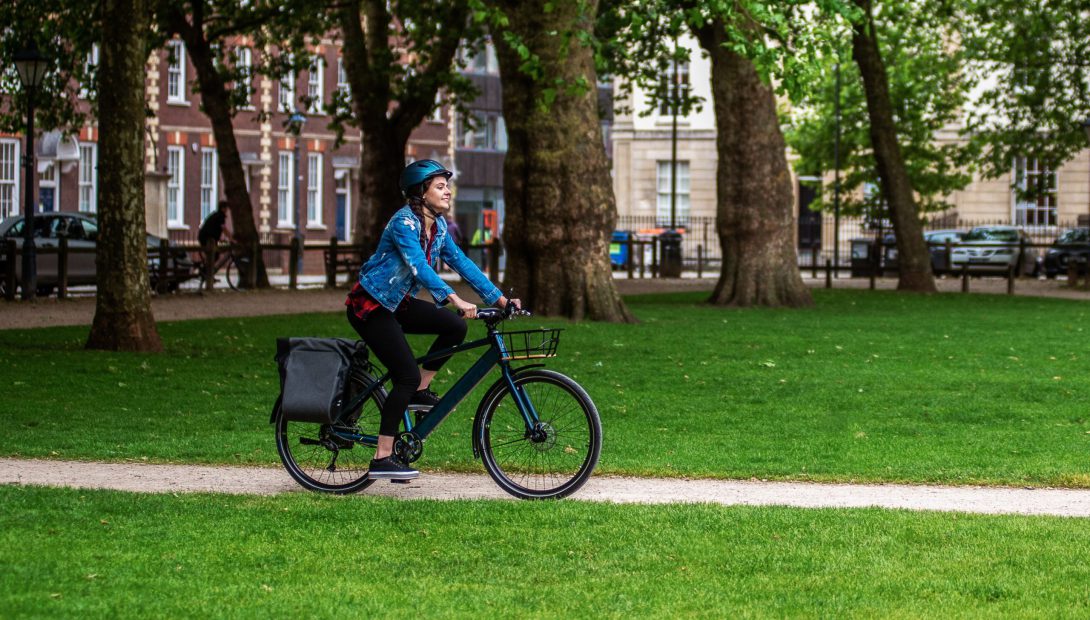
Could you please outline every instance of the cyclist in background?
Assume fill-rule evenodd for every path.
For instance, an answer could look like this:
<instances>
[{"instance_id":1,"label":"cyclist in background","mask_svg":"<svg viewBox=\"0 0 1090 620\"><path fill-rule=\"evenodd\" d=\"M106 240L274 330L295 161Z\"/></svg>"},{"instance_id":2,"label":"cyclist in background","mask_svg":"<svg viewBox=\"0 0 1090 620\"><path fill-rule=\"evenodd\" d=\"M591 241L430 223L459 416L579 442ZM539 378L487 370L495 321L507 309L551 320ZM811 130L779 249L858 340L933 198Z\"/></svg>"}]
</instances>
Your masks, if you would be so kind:
<instances>
[{"instance_id":1,"label":"cyclist in background","mask_svg":"<svg viewBox=\"0 0 1090 620\"><path fill-rule=\"evenodd\" d=\"M393 456L393 446L403 412L409 404L432 406L440 399L429 387L432 379L448 358L435 360L418 367L404 334L437 334L429 352L457 345L464 340L467 330L465 320L441 307L448 304L468 318L476 317L477 306L461 299L435 272L440 258L469 284L485 303L519 308L519 299L508 300L451 239L444 215L451 207L451 173L435 160L420 160L407 165L400 175L400 188L408 203L393 215L382 234L376 251L360 269L359 276L346 301L348 321L391 374L392 388L383 406L376 452L370 464L369 476L376 479L411 480L420 473ZM430 294L434 303L414 297L422 287Z\"/></svg>"},{"instance_id":2,"label":"cyclist in background","mask_svg":"<svg viewBox=\"0 0 1090 620\"><path fill-rule=\"evenodd\" d=\"M214 250L226 231L229 239L230 233L226 229L226 222L228 207L227 201L220 201L215 211L208 216L200 226L198 234L198 241L201 248L203 263L207 268L211 268L214 261Z\"/></svg>"}]
</instances>

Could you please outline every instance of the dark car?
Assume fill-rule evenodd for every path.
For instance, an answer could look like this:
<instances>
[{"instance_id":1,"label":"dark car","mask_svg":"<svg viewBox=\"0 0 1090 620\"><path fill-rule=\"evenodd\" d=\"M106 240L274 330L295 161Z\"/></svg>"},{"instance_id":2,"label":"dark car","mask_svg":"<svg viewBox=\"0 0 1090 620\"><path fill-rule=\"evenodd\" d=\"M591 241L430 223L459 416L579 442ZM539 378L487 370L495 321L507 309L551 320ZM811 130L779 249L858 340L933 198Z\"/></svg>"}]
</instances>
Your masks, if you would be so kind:
<instances>
[{"instance_id":1,"label":"dark car","mask_svg":"<svg viewBox=\"0 0 1090 620\"><path fill-rule=\"evenodd\" d=\"M68 260L68 284L72 286L97 284L95 252L98 229L97 222L91 213L54 213L35 214L34 223L35 246L47 250L37 254L37 286L39 294L50 294L58 282L58 252L48 250L57 248L62 237L67 239L69 249ZM168 254L169 260L165 285L166 290L176 290L180 283L196 276L189 254L183 248L171 247ZM18 250L15 266L17 282L21 277L22 269L21 251L24 233L24 217L18 216L5 219L0 224L0 237L6 247L8 239L14 239ZM152 289L158 289L160 273L158 255L161 239L155 235L147 234L149 274ZM6 251L0 251L0 287L4 286L2 274L7 272Z\"/></svg>"},{"instance_id":2,"label":"dark car","mask_svg":"<svg viewBox=\"0 0 1090 620\"><path fill-rule=\"evenodd\" d=\"M965 232L957 230L935 230L923 232L924 240L928 245L933 273L939 274L949 271L948 263L944 244L949 242L955 245L964 237ZM883 239L883 270L890 271L895 271L899 270L898 252L896 245L896 236L888 233Z\"/></svg>"},{"instance_id":3,"label":"dark car","mask_svg":"<svg viewBox=\"0 0 1090 620\"><path fill-rule=\"evenodd\" d=\"M1064 274L1068 272L1070 262L1075 261L1079 275L1086 274L1087 260L1090 255L1090 229L1083 227L1069 230L1058 237L1046 252L1044 258L1044 269L1046 277L1053 278L1059 274Z\"/></svg>"}]
</instances>

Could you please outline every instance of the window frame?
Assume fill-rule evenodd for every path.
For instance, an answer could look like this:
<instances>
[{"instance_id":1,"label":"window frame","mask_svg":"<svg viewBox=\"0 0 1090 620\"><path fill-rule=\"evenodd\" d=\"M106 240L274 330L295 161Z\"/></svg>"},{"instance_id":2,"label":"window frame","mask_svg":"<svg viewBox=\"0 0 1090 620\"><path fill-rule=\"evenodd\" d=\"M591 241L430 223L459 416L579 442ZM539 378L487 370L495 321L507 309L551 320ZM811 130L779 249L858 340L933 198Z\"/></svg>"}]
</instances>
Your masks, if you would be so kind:
<instances>
[{"instance_id":1,"label":"window frame","mask_svg":"<svg viewBox=\"0 0 1090 620\"><path fill-rule=\"evenodd\" d=\"M670 225L670 203L671 189L670 185L671 165L671 160L656 160L656 222L660 225ZM677 199L677 223L682 226L687 225L691 217L691 171L690 160L677 160L678 168Z\"/></svg>"},{"instance_id":2,"label":"window frame","mask_svg":"<svg viewBox=\"0 0 1090 620\"><path fill-rule=\"evenodd\" d=\"M79 144L79 161L77 181L78 192L77 208L80 213L97 213L97 143L91 142L85 142ZM90 157L85 160L85 153L90 153Z\"/></svg>"},{"instance_id":3,"label":"window frame","mask_svg":"<svg viewBox=\"0 0 1090 620\"><path fill-rule=\"evenodd\" d=\"M307 227L324 228L322 192L323 188L324 159L322 153L318 152L307 153Z\"/></svg>"},{"instance_id":4,"label":"window frame","mask_svg":"<svg viewBox=\"0 0 1090 620\"><path fill-rule=\"evenodd\" d=\"M167 146L167 170L168 174L166 199L167 217L168 228L175 228L182 229L186 228L185 219L185 147L178 145ZM171 191L175 192L175 218L171 218ZM172 170L171 155L176 155L176 169Z\"/></svg>"},{"instance_id":5,"label":"window frame","mask_svg":"<svg viewBox=\"0 0 1090 620\"><path fill-rule=\"evenodd\" d=\"M277 228L295 228L294 213L294 160L292 151L278 151L278 158L277 209Z\"/></svg>"},{"instance_id":6,"label":"window frame","mask_svg":"<svg viewBox=\"0 0 1090 620\"><path fill-rule=\"evenodd\" d=\"M204 221L216 208L219 192L218 154L215 148L203 147L200 151L201 158L200 163L200 191L199 195L200 221Z\"/></svg>"},{"instance_id":7,"label":"window frame","mask_svg":"<svg viewBox=\"0 0 1090 620\"><path fill-rule=\"evenodd\" d=\"M184 44L181 40L173 39L168 43L167 72L167 104L189 105L186 86L186 52ZM172 92L172 86L176 86L177 92ZM177 80L172 83L174 76Z\"/></svg>"},{"instance_id":8,"label":"window frame","mask_svg":"<svg viewBox=\"0 0 1090 620\"><path fill-rule=\"evenodd\" d=\"M3 199L0 197L0 219L21 214L20 187L20 171L19 160L22 148L21 142L16 139L0 139L0 188L10 188L11 192L10 197L7 202L6 211ZM1 155L5 149L10 149L11 157L10 161L4 160ZM10 178L4 178L4 167L10 167ZM1 197L4 192L0 192Z\"/></svg>"}]
</instances>

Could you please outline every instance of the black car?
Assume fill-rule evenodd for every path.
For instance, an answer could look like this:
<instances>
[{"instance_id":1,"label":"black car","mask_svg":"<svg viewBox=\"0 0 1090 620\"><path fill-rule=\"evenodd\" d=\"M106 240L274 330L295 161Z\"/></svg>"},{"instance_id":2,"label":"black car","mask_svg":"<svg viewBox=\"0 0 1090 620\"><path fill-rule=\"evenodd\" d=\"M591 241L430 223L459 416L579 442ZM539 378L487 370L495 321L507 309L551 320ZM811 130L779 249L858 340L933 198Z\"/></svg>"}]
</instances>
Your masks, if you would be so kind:
<instances>
[{"instance_id":1,"label":"black car","mask_svg":"<svg viewBox=\"0 0 1090 620\"><path fill-rule=\"evenodd\" d=\"M37 293L44 295L50 294L58 283L58 253L49 250L58 247L60 237L66 238L70 251L68 255L68 284L72 286L97 284L95 254L98 226L93 214L52 212L35 215L34 224L35 246L47 250L37 254ZM21 277L22 269L21 251L24 233L24 217L18 216L5 219L0 224L0 237L3 241L4 250L0 250L0 289L4 286L7 253L6 248L9 239L15 239L17 250L15 265L17 282ZM172 291L178 289L179 284L196 276L192 261L184 248L170 247L165 289ZM148 233L147 238L150 285L154 289L158 289L160 273L158 255L161 239Z\"/></svg>"},{"instance_id":2,"label":"black car","mask_svg":"<svg viewBox=\"0 0 1090 620\"><path fill-rule=\"evenodd\" d=\"M931 259L932 269L935 274L939 274L949 271L949 267L944 246L948 242L956 246L965 235L964 231L954 230L934 230L924 232L924 241L928 246ZM899 270L898 253L895 234L887 234L883 240L883 270L894 271Z\"/></svg>"},{"instance_id":3,"label":"black car","mask_svg":"<svg viewBox=\"0 0 1090 620\"><path fill-rule=\"evenodd\" d=\"M1074 259L1078 274L1082 275L1086 273L1087 260L1090 255L1090 229L1082 227L1072 229L1060 235L1046 252L1044 259L1044 269L1047 277L1052 278L1059 274L1067 274L1069 267L1069 263Z\"/></svg>"}]
</instances>

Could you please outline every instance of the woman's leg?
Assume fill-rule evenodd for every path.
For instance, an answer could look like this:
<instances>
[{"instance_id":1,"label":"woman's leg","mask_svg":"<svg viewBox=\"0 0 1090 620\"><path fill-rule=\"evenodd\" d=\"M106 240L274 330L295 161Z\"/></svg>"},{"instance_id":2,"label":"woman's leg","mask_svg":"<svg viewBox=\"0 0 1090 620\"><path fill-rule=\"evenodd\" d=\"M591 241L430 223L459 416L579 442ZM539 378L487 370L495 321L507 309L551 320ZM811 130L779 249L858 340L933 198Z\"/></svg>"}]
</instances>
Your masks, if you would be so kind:
<instances>
[{"instance_id":1,"label":"woman's leg","mask_svg":"<svg viewBox=\"0 0 1090 620\"><path fill-rule=\"evenodd\" d=\"M414 298L410 300L406 308L399 310L396 316L404 332L410 334L434 334L438 336L429 349L429 354L464 342L467 331L466 321L451 311L436 306L430 302ZM418 389L422 390L428 387L435 374L446 362L450 356L424 363L420 374L421 378Z\"/></svg>"},{"instance_id":2,"label":"woman's leg","mask_svg":"<svg viewBox=\"0 0 1090 620\"><path fill-rule=\"evenodd\" d=\"M397 434L402 416L420 381L420 373L400 325L392 313L383 308L373 310L363 322L348 309L348 320L371 350L390 373L392 388L385 401L381 414L378 445L375 458L380 459L390 455L392 449L393 437Z\"/></svg>"}]
</instances>

